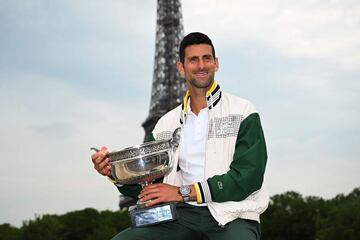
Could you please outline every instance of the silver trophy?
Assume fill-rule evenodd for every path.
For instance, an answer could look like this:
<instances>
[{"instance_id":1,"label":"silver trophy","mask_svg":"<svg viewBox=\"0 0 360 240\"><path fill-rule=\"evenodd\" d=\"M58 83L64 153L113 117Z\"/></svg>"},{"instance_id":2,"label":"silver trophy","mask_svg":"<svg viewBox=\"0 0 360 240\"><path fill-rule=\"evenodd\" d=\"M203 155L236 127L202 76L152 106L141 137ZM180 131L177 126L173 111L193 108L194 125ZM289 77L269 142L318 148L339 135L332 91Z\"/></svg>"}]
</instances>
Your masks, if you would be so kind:
<instances>
[{"instance_id":1,"label":"silver trophy","mask_svg":"<svg viewBox=\"0 0 360 240\"><path fill-rule=\"evenodd\" d=\"M139 184L143 187L150 184L156 179L166 175L173 169L173 156L176 149L178 148L180 140L180 128L177 128L173 133L172 138L165 140L158 140L131 147L119 151L109 152L109 156L111 168L111 173L116 182L123 184ZM129 208L129 214L132 223L132 227L141 227L175 220L175 203L165 203L149 207L145 207L146 204L138 201L136 205ZM98 149L92 148L94 150Z\"/></svg>"}]
</instances>

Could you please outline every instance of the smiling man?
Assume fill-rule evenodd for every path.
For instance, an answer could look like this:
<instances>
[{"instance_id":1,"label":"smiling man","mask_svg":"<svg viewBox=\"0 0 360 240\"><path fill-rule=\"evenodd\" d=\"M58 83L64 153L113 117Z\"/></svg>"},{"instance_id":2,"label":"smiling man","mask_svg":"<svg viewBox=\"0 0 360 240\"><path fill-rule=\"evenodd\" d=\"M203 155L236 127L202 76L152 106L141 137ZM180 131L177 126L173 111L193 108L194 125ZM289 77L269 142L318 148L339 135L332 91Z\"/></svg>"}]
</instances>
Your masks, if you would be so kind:
<instances>
[{"instance_id":1,"label":"smiling man","mask_svg":"<svg viewBox=\"0 0 360 240\"><path fill-rule=\"evenodd\" d=\"M173 221L143 228L128 228L113 238L117 240L144 239L214 239L218 240L227 239L231 240L238 239L251 240L260 239L260 214L266 210L269 200L264 176L267 159L266 146L259 116L254 107L249 101L222 91L214 78L219 65L212 42L205 34L194 32L185 36L180 45L179 53L180 59L177 64L178 72L185 77L188 89L181 105L167 113L158 121L150 138L154 140L166 139L176 128L181 127L181 135L179 148L174 155L174 168L160 183L152 184L145 187L140 191L139 187L118 186L119 191L126 195L138 197L141 202L147 202L147 207L168 202L175 202L177 219ZM99 153L92 155L92 160L97 171L106 176L111 176L108 161L107 150L104 146Z\"/></svg>"}]
</instances>

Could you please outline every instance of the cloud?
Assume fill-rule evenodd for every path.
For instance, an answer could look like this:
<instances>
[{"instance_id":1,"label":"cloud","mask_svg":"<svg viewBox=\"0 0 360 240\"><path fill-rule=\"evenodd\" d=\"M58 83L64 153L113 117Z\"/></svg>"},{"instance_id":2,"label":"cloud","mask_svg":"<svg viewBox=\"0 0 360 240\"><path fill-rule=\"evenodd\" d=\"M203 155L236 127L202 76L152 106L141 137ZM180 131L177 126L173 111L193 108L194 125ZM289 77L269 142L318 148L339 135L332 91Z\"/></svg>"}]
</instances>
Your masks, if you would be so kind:
<instances>
[{"instance_id":1,"label":"cloud","mask_svg":"<svg viewBox=\"0 0 360 240\"><path fill-rule=\"evenodd\" d=\"M322 59L335 63L346 69L353 70L359 68L360 58L360 5L355 1L285 1L231 1L224 4L219 1L196 1L184 1L185 26L191 24L191 28L185 28L186 32L203 29L220 42L233 48L240 42L259 42L275 49L286 56Z\"/></svg>"},{"instance_id":2,"label":"cloud","mask_svg":"<svg viewBox=\"0 0 360 240\"><path fill-rule=\"evenodd\" d=\"M148 24L152 22L155 28L156 2L136 0L132 1L122 1L110 0L105 4L92 0L88 1L84 0L77 1L45 2L47 1L29 2L24 3L20 0L15 0L10 2L4 2L2 5L1 14L2 18L6 20L1 23L2 26L11 25L18 30L42 33L46 35L53 32L62 31L67 28L77 28L80 32L73 32L73 35L80 36L86 33L94 33L97 31L100 36L104 36L107 34L118 35L116 34L139 35L153 34L153 29L147 28L142 29L138 27L144 23Z\"/></svg>"},{"instance_id":3,"label":"cloud","mask_svg":"<svg viewBox=\"0 0 360 240\"><path fill-rule=\"evenodd\" d=\"M0 199L0 204L5 207L2 212L0 221L12 222L18 225L22 219L34 218L33 213L60 213L89 206L101 209L107 208L112 209L117 209L117 190L94 171L90 158L91 152L89 147L107 145L110 150L121 149L125 147L137 144L142 141L144 133L140 126L146 115L146 106L129 105L125 102L119 106L101 99L84 97L75 87L61 80L39 75L21 75L9 77L0 76L0 109L3 114L0 120L0 148L3 158L0 171L0 189L4 194Z\"/></svg>"},{"instance_id":4,"label":"cloud","mask_svg":"<svg viewBox=\"0 0 360 240\"><path fill-rule=\"evenodd\" d=\"M61 74L72 81L76 78L77 82L88 81L92 84L96 84L101 76L109 82L120 81L131 74L135 81L139 78L151 77L152 72L155 32L155 15L156 3L143 3L141 8L135 5L137 1L111 1L107 4L103 4L96 1L72 1L24 3L20 1L5 2L2 7L0 28L7 33L0 40L3 47L0 62L1 69L7 72L11 70L31 71L36 74L47 74L51 73L55 76ZM131 71L133 64L137 66L137 71ZM87 74L94 68L98 69L95 73ZM154 9L148 12L147 8ZM147 42L143 39L152 39Z\"/></svg>"}]
</instances>

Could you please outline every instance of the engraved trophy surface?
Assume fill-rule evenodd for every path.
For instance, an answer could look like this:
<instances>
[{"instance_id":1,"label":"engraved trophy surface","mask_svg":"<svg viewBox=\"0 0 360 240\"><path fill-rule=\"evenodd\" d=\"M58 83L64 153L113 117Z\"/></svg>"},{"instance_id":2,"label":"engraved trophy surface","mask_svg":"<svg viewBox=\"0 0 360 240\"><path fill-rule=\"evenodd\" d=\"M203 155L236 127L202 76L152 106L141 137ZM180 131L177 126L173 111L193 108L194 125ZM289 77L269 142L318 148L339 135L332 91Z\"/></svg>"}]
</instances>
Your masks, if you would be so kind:
<instances>
[{"instance_id":1,"label":"engraved trophy surface","mask_svg":"<svg viewBox=\"0 0 360 240\"><path fill-rule=\"evenodd\" d=\"M172 138L165 140L158 140L131 147L118 151L110 152L109 154L111 169L111 173L116 182L123 184L141 184L143 187L151 183L156 179L166 175L173 169L173 155L179 144L180 138L180 128L177 128L173 133ZM166 203L149 207L145 207L145 205L138 202L136 205L129 208L129 214L132 223L132 227L141 227L165 222L175 220L175 203Z\"/></svg>"}]
</instances>

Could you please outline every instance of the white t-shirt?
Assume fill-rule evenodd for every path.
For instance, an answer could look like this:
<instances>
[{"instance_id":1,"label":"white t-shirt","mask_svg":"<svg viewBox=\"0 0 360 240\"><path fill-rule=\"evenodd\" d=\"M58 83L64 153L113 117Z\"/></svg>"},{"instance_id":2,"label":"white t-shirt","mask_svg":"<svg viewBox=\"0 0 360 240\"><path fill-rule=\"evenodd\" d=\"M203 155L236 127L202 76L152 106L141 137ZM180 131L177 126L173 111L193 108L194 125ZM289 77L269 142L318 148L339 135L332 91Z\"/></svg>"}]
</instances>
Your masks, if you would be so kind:
<instances>
[{"instance_id":1,"label":"white t-shirt","mask_svg":"<svg viewBox=\"0 0 360 240\"><path fill-rule=\"evenodd\" d=\"M181 169L180 172L182 183L182 185L190 185L196 182L200 182L204 180L205 174L205 157L206 143L208 127L208 108L202 109L197 116L191 111L190 104L190 100L188 103L188 113L186 117L186 122L183 127L183 133L180 141L179 152L179 165ZM195 202L188 202L191 204L200 206L204 206L207 204L200 204L200 205Z\"/></svg>"}]
</instances>

